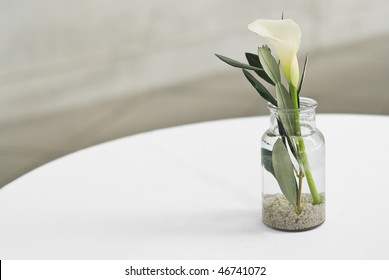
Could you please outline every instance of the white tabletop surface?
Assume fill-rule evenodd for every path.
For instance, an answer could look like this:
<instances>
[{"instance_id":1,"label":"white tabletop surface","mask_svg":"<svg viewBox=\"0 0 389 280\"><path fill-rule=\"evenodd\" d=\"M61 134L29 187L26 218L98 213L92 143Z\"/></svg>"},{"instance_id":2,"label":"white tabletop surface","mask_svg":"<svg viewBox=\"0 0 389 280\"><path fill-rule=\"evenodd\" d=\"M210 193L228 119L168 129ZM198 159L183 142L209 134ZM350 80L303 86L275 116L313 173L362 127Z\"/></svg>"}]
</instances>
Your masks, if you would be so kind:
<instances>
[{"instance_id":1,"label":"white tabletop surface","mask_svg":"<svg viewBox=\"0 0 389 280\"><path fill-rule=\"evenodd\" d=\"M245 118L210 122L154 131L113 141L80 151L51 162L23 176L0 190L0 259L389 259L389 117L361 115L318 115L316 123L326 137L327 159L327 180L326 193L327 221L320 227L311 231L294 233L282 232L268 228L261 223L261 186L260 137L269 125L268 117Z\"/></svg>"}]
</instances>

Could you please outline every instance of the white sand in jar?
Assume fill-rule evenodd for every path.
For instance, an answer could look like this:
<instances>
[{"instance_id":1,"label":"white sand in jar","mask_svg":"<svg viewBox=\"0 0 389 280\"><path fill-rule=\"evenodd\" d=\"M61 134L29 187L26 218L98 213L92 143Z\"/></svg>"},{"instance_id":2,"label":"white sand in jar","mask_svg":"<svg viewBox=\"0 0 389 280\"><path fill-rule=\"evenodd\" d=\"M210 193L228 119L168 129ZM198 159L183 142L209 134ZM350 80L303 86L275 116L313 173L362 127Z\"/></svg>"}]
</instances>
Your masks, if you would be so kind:
<instances>
[{"instance_id":1,"label":"white sand in jar","mask_svg":"<svg viewBox=\"0 0 389 280\"><path fill-rule=\"evenodd\" d=\"M301 213L297 214L294 209L282 194L268 195L264 195L263 206L263 222L269 226L277 229L289 231L300 231L310 229L322 224L325 220L325 197L324 193L319 194L322 200L322 204L314 205L312 204L313 200L311 194L307 193L303 193L301 197Z\"/></svg>"}]
</instances>

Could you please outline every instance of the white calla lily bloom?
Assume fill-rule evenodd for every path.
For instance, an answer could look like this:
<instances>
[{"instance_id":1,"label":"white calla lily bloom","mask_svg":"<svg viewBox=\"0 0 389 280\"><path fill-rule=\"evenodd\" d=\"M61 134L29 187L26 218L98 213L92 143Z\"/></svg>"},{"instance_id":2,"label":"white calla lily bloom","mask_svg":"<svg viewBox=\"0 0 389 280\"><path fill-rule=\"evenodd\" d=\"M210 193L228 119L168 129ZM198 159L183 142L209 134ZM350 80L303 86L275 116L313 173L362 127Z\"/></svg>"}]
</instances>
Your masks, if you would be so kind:
<instances>
[{"instance_id":1,"label":"white calla lily bloom","mask_svg":"<svg viewBox=\"0 0 389 280\"><path fill-rule=\"evenodd\" d=\"M276 52L281 64L281 66L287 81L297 88L299 80L299 68L296 54L299 48L301 40L301 30L298 24L291 19L275 20L258 19L248 25L248 29L254 32L268 40Z\"/></svg>"}]
</instances>

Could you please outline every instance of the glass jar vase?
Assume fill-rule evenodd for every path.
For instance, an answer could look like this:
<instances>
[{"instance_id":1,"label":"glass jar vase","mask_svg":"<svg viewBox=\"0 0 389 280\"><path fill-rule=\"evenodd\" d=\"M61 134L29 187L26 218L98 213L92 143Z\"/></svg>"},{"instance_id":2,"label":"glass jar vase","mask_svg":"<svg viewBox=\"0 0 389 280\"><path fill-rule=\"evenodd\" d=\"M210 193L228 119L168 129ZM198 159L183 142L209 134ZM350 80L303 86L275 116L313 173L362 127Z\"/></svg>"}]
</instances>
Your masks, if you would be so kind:
<instances>
[{"instance_id":1,"label":"glass jar vase","mask_svg":"<svg viewBox=\"0 0 389 280\"><path fill-rule=\"evenodd\" d=\"M301 97L298 110L290 109L279 109L271 104L267 104L270 111L270 128L263 134L261 146L262 171L263 177L262 202L262 216L264 224L275 229L287 231L302 231L312 229L322 224L325 220L325 142L323 134L316 127L316 112L317 102L313 99Z\"/></svg>"}]
</instances>

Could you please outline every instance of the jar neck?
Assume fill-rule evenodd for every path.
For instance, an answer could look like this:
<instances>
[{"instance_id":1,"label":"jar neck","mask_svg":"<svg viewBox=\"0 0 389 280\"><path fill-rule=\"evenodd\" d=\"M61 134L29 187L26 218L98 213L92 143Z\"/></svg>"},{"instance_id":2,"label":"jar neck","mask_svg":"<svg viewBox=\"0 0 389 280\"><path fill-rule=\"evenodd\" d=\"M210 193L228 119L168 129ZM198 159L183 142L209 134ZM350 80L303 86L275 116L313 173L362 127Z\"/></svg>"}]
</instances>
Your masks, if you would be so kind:
<instances>
[{"instance_id":1,"label":"jar neck","mask_svg":"<svg viewBox=\"0 0 389 280\"><path fill-rule=\"evenodd\" d=\"M296 111L298 111L300 127L301 131L301 136L309 135L313 134L316 130L316 111L317 103L314 99L302 97L300 100L300 108L296 110L294 109L279 109L271 104L267 104L270 111L270 131L277 135L281 134L279 130L279 124L281 121L281 115L284 115L283 120L286 117L291 120L295 120L294 119L296 115ZM288 135L291 136L300 136L298 135Z\"/></svg>"}]
</instances>

